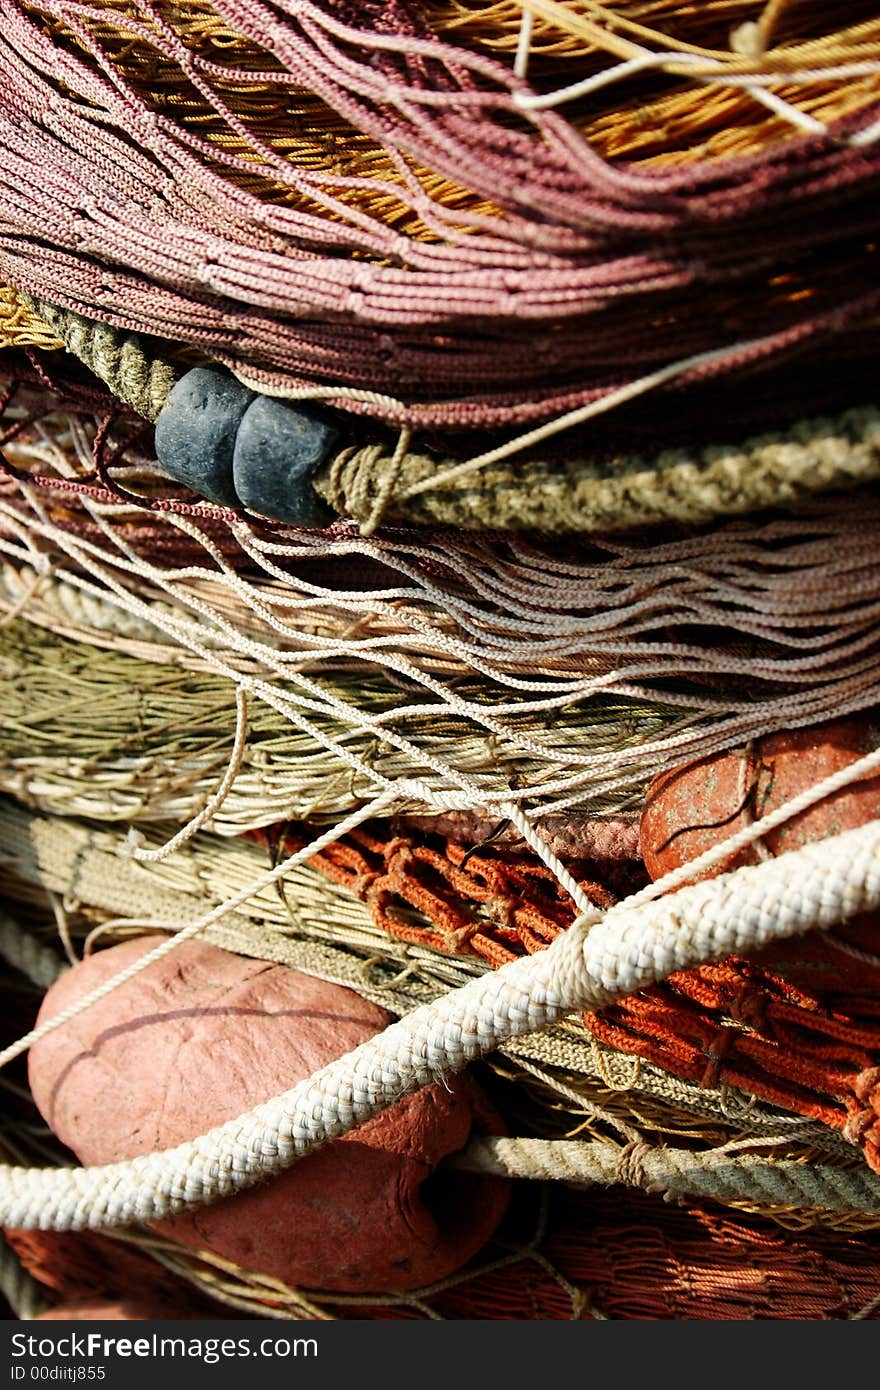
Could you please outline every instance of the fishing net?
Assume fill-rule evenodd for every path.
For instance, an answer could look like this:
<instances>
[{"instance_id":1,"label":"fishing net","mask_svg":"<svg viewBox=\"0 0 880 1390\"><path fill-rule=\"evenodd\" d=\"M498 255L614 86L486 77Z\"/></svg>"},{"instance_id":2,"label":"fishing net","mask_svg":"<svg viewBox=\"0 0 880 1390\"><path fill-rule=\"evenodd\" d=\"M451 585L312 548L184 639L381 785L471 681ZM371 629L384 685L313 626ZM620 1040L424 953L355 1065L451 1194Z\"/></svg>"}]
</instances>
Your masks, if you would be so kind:
<instances>
[{"instance_id":1,"label":"fishing net","mask_svg":"<svg viewBox=\"0 0 880 1390\"><path fill-rule=\"evenodd\" d=\"M19 288L117 326L186 341L272 389L318 392L345 409L399 424L461 428L520 425L577 409L603 409L621 389L640 394L658 372L680 386L764 364L877 315L870 288L876 148L869 107L877 28L855 4L838 34L817 33L814 7L806 7L804 42L791 27L763 58L712 58L715 46L727 47L729 8L718 6L715 45L676 48L689 40L636 25L639 40L588 37L596 50L598 102L619 105L617 81L643 60L667 87L683 63L712 84L733 84L734 102L801 112L791 138L768 138L730 164L702 153L703 131L693 135L701 156L637 168L611 159L564 115L501 61L435 32L418 6L360 6L356 26L332 5L303 7L296 17L227 3L170 10L155 5L21 6L9 1L3 15L5 161L0 208L9 230L0 249L0 272ZM825 64L837 94L851 67L869 90L817 116L790 105L777 89L780 71L811 94ZM51 256L37 245L47 205L54 211ZM58 114L50 129L37 121L48 100ZM580 23L577 7L553 7L572 26ZM42 172L39 190L29 175L37 149Z\"/></svg>"},{"instance_id":2,"label":"fishing net","mask_svg":"<svg viewBox=\"0 0 880 1390\"><path fill-rule=\"evenodd\" d=\"M0 0L0 849L3 986L0 1288L22 1319L67 1300L173 1295L182 1315L287 1319L873 1319L880 1316L880 870L871 788L877 775L880 423L876 402L880 24L872 4L555 0L264 3L260 0ZM366 1080L346 1058L277 1124L275 1097L215 1157L176 1175L161 1151L134 1196L130 1164L101 1189L44 1122L24 1065L40 1006L65 972L147 934L168 954L190 941L347 988L393 1019ZM429 1286L395 1292L327 1293L178 1238L164 1220L185 1183L210 1212L220 1171L241 1185L263 1175L241 1153L296 1158L465 1062L503 1121L440 1163L430 1189L453 1206L468 1174L513 1183L508 1215L478 1255ZM323 431L327 445L303 475L308 505L297 524L270 505L277 454L260 455L266 497L174 473L161 436L194 378L244 403L221 439L233 469L252 409ZM750 767L766 739L798 732L805 773L788 802L759 807L740 770L729 815L692 808L664 845L648 841L641 815L657 774L729 753ZM713 834L703 857L653 884L646 868L686 829ZM778 852L770 832L818 805L825 840ZM857 730L848 763L822 763L830 720Z\"/></svg>"},{"instance_id":3,"label":"fishing net","mask_svg":"<svg viewBox=\"0 0 880 1390\"><path fill-rule=\"evenodd\" d=\"M211 1317L222 1316L223 1305L245 1315L273 1318L408 1318L565 1320L598 1318L703 1320L876 1318L876 1238L817 1233L789 1234L759 1218L715 1211L692 1204L680 1209L639 1192L622 1197L613 1188L606 1193L551 1192L546 1216L537 1204L519 1214L508 1241L487 1252L493 1265L462 1277L447 1289L425 1291L417 1298L395 1303L330 1302L297 1290L281 1288L216 1260L186 1261L186 1276L213 1301ZM36 1233L12 1234L14 1246L45 1285L67 1297L89 1289L109 1296L133 1282L129 1250L123 1259L99 1237ZM185 1257L156 1244L153 1286L161 1279L167 1290L170 1272L180 1278ZM140 1279L145 1261L134 1266Z\"/></svg>"},{"instance_id":4,"label":"fishing net","mask_svg":"<svg viewBox=\"0 0 880 1390\"><path fill-rule=\"evenodd\" d=\"M871 1317L876 1312L876 1233L880 1212L847 1210L846 1202L869 1208L873 1200L851 1160L810 1123L793 1126L786 1112L753 1101L738 1108L733 1087L709 1119L687 1108L686 1087L675 1105L647 1067L621 1091L602 1064L589 1063L590 1050L581 1043L582 1066L564 1082L562 1069L511 1055L493 1062L512 1120L554 1137L541 1152L558 1165L559 1137L571 1134L582 1160L600 1150L609 1186L577 1191L557 1181L542 1184L535 1169L496 1240L472 1266L440 1287L393 1299L335 1298L287 1287L203 1251L195 1253L158 1237L128 1233L110 1242L98 1236L10 1231L9 1240L41 1285L61 1297L112 1296L121 1288L161 1289L168 1272L225 1307L263 1317L634 1317ZM687 1160L690 1188L701 1170L728 1214L691 1200L674 1205L613 1184L644 1185L658 1136L663 1135L662 1162L677 1154ZM756 1183L767 1152L774 1154L773 1175L777 1188L789 1154L797 1172L826 1187L811 1210L778 1200ZM33 1152L33 1129L19 1121L14 1140ZM393 988L404 1006L406 985ZM741 1278L733 1278L734 1260L742 1265ZM575 1040L568 1031L568 1058ZM463 1161L480 1162L476 1151Z\"/></svg>"}]
</instances>

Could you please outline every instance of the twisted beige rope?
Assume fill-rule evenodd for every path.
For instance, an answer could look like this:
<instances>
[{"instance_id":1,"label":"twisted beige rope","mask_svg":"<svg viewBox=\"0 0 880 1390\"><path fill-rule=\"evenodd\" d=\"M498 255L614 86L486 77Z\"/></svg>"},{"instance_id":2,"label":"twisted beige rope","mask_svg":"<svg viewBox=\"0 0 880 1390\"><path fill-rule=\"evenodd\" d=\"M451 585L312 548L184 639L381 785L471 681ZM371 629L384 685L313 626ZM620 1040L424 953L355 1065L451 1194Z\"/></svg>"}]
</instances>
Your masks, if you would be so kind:
<instances>
[{"instance_id":1,"label":"twisted beige rope","mask_svg":"<svg viewBox=\"0 0 880 1390\"><path fill-rule=\"evenodd\" d=\"M109 325L56 306L43 299L34 300L22 293L21 298L57 335L69 352L80 360L103 381L117 397L149 420L155 421L178 374L177 370L137 335L121 333Z\"/></svg>"},{"instance_id":2,"label":"twisted beige rope","mask_svg":"<svg viewBox=\"0 0 880 1390\"><path fill-rule=\"evenodd\" d=\"M768 506L788 504L811 493L866 482L880 476L880 414L871 405L848 410L836 418L801 421L779 434L754 436L736 444L724 441L701 449L668 449L653 456L625 455L608 462L574 455L559 463L531 456L527 461L484 455L478 478L469 471L474 461L457 466L416 450L394 459L394 489L387 486L393 468L388 454L375 445L343 450L312 479L316 493L336 511L367 525L378 507L390 523L444 525L468 529L537 530L547 533L611 531L664 521L699 523Z\"/></svg>"},{"instance_id":3,"label":"twisted beige rope","mask_svg":"<svg viewBox=\"0 0 880 1390\"><path fill-rule=\"evenodd\" d=\"M626 1185L676 1196L702 1197L721 1201L742 1200L817 1210L880 1213L880 1177L865 1167L853 1169L752 1156L651 1147L642 1143L619 1148L609 1143L500 1137L475 1140L453 1163L456 1168L511 1177L568 1182L587 1185Z\"/></svg>"},{"instance_id":4,"label":"twisted beige rope","mask_svg":"<svg viewBox=\"0 0 880 1390\"><path fill-rule=\"evenodd\" d=\"M691 886L639 908L621 904L599 921L584 915L545 952L517 960L421 1008L281 1096L174 1149L92 1169L0 1169L0 1225L62 1229L124 1225L161 1219L193 1206L225 1197L291 1165L298 1158L353 1128L404 1096L512 1038L541 1029L571 1011L597 1008L679 970L733 953L740 954L812 928L825 928L880 904L880 821L757 865Z\"/></svg>"}]
</instances>

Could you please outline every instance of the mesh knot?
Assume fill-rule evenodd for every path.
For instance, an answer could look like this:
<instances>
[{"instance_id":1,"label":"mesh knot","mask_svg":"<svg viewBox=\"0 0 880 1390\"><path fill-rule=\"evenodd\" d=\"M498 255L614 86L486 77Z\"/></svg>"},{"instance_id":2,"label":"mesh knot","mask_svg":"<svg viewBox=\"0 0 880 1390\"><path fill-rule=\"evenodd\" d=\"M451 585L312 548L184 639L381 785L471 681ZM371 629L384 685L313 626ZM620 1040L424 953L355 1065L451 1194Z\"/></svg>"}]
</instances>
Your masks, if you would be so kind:
<instances>
[{"instance_id":1,"label":"mesh knot","mask_svg":"<svg viewBox=\"0 0 880 1390\"><path fill-rule=\"evenodd\" d=\"M516 930L515 915L518 905L515 899L503 896L491 896L486 899L483 904L484 909L496 924L510 930Z\"/></svg>"},{"instance_id":2,"label":"mesh knot","mask_svg":"<svg viewBox=\"0 0 880 1390\"><path fill-rule=\"evenodd\" d=\"M734 1029L722 1027L708 1046L706 1053L707 1057L707 1064L699 1083L702 1088L714 1089L718 1087L722 1074L723 1064L735 1043L737 1034Z\"/></svg>"},{"instance_id":3,"label":"mesh knot","mask_svg":"<svg viewBox=\"0 0 880 1390\"><path fill-rule=\"evenodd\" d=\"M873 1109L859 1109L850 1113L843 1127L843 1136L856 1147L866 1143L870 1132L875 1124L877 1116Z\"/></svg>"},{"instance_id":4,"label":"mesh knot","mask_svg":"<svg viewBox=\"0 0 880 1390\"><path fill-rule=\"evenodd\" d=\"M744 983L731 998L726 1006L726 1011L730 1019L745 1026L751 1030L760 1033L766 1030L768 1001L766 994Z\"/></svg>"}]
</instances>

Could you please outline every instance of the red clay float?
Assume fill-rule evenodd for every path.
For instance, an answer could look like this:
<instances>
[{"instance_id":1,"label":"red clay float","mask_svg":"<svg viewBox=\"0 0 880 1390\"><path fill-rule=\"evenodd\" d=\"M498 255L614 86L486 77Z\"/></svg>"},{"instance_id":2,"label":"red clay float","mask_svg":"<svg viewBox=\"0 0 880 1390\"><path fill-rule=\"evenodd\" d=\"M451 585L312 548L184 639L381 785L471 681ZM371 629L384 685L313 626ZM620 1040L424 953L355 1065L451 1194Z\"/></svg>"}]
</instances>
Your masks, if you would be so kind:
<instances>
[{"instance_id":1,"label":"red clay float","mask_svg":"<svg viewBox=\"0 0 880 1390\"><path fill-rule=\"evenodd\" d=\"M350 991L283 966L240 957L201 942L188 942L108 997L35 1045L30 1054L30 1080L34 1098L46 1122L86 1165L104 1164L171 1147L198 1135L280 1093L381 1030L392 1020L384 1011ZM406 1098L354 1132L299 1161L290 1170L239 1195L156 1225L185 1245L212 1251L246 1268L307 1289L343 1292L394 1292L438 1282L466 1263L491 1236L506 1209L509 1185L497 1179L453 1171L435 1172L442 1159L466 1145L472 1129L503 1133L502 1122L472 1080L465 1075ZM70 970L47 993L38 1020L44 1022L150 951L160 939L151 935L101 951Z\"/></svg>"},{"instance_id":2,"label":"red clay float","mask_svg":"<svg viewBox=\"0 0 880 1390\"><path fill-rule=\"evenodd\" d=\"M641 853L653 880L693 859L838 770L844 768L880 745L880 722L865 714L799 730L778 732L739 748L660 774L651 785L641 820ZM760 846L750 846L718 865L706 877L756 862L768 852L774 856L860 825L880 816L880 775L854 782L765 835Z\"/></svg>"}]
</instances>

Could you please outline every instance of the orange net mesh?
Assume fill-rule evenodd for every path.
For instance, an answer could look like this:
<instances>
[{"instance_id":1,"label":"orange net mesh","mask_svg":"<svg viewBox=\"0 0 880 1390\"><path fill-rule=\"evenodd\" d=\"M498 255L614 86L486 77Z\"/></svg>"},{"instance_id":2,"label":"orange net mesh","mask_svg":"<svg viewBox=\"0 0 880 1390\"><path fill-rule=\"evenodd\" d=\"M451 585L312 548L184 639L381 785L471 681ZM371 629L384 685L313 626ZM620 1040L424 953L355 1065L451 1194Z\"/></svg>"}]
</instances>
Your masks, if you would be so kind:
<instances>
[{"instance_id":1,"label":"orange net mesh","mask_svg":"<svg viewBox=\"0 0 880 1390\"><path fill-rule=\"evenodd\" d=\"M617 1189L582 1191L558 1186L549 1195L536 1223L534 1193L520 1198L496 1241L481 1254L479 1268L451 1280L449 1286L405 1302L320 1299L323 1313L339 1318L425 1318L500 1320L641 1319L645 1320L880 1318L880 1233L865 1233L856 1238L830 1231L787 1231L760 1217L690 1203L672 1207L659 1196ZM168 1291L170 1276L141 1253L90 1233L11 1232L8 1238L29 1270L60 1299ZM255 1281L254 1316L269 1315L284 1304ZM181 1291L182 1307L193 1301Z\"/></svg>"},{"instance_id":2,"label":"orange net mesh","mask_svg":"<svg viewBox=\"0 0 880 1390\"><path fill-rule=\"evenodd\" d=\"M658 1195L622 1188L584 1190L532 1182L522 1184L500 1234L469 1268L440 1287L396 1300L347 1299L285 1290L248 1271L218 1268L173 1246L155 1255L122 1239L83 1233L10 1232L10 1240L26 1267L57 1300L163 1294L181 1278L195 1287L180 1294L180 1307L202 1308L201 1297L224 1299L253 1316L303 1316L301 1297L316 1302L320 1315L341 1318L622 1319L830 1319L880 1316L880 1230L840 1228L689 1200L673 1207ZM870 1152L870 1124L859 1124L880 1079L880 963L870 954L879 928L865 918L835 932L777 946L751 961L734 959L685 973L585 1020L590 1031L631 1055L650 1056L672 1072L717 1087L724 1079L846 1133ZM361 896L388 937L455 953L479 955L492 964L542 948L570 923L575 910L544 868L524 849L486 845L472 851L444 838L374 821L327 849L314 861L322 872ZM632 861L577 863L577 876L596 900L611 904L642 871ZM297 842L295 826L253 834L281 854ZM25 990L8 1023L19 1028L35 1006L36 994Z\"/></svg>"},{"instance_id":3,"label":"orange net mesh","mask_svg":"<svg viewBox=\"0 0 880 1390\"><path fill-rule=\"evenodd\" d=\"M733 959L673 975L665 982L584 1018L589 1032L603 1044L648 1061L684 1079L714 1090L727 1083L780 1107L824 1123L861 1147L871 1168L880 1169L880 924L870 916L802 941L785 942L754 960ZM518 955L543 950L576 916L574 905L546 868L528 851L480 849L469 851L452 841L403 834L375 824L352 833L311 860L315 867L367 903L375 923L392 938L452 954L476 954L495 968ZM606 909L638 881L639 867L626 861L574 865L576 877L592 900ZM300 843L291 827L275 827L268 837L277 858Z\"/></svg>"},{"instance_id":4,"label":"orange net mesh","mask_svg":"<svg viewBox=\"0 0 880 1390\"><path fill-rule=\"evenodd\" d=\"M180 1317L223 1317L224 1311L172 1276L152 1259L125 1242L90 1232L54 1232L7 1230L5 1236L24 1266L43 1287L53 1302L133 1298L146 1303L167 1301L169 1293L173 1295L176 1315Z\"/></svg>"}]
</instances>

